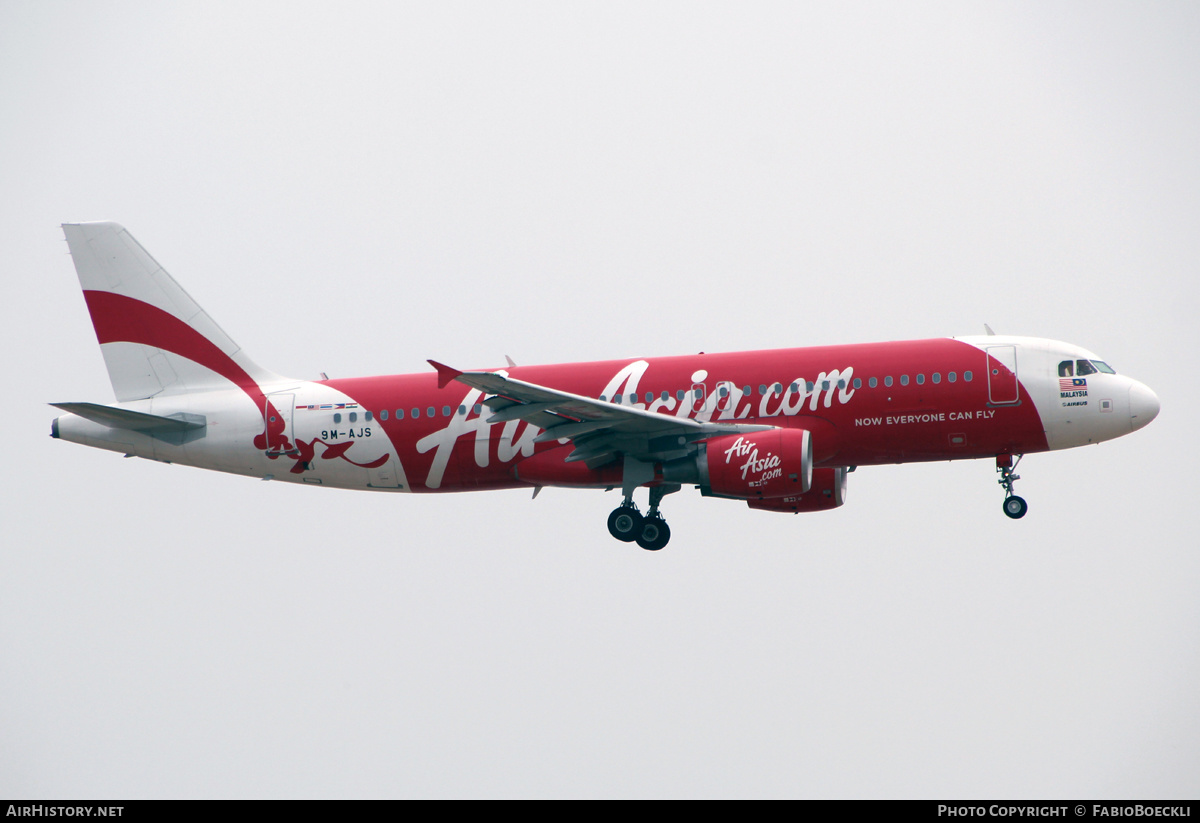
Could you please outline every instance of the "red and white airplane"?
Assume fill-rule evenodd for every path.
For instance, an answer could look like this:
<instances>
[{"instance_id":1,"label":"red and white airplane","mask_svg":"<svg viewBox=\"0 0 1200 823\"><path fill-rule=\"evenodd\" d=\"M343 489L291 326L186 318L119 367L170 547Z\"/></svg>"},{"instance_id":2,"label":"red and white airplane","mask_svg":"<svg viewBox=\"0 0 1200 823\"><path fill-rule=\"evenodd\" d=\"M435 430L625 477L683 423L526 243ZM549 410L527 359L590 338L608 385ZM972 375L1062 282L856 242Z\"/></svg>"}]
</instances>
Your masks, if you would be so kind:
<instances>
[{"instance_id":1,"label":"red and white airplane","mask_svg":"<svg viewBox=\"0 0 1200 823\"><path fill-rule=\"evenodd\" d=\"M1161 408L1154 392L1077 346L1043 339L985 336L653 358L463 371L432 361L430 373L312 381L285 378L260 368L235 344L121 225L102 221L63 226L118 403L54 403L66 413L53 421L51 436L129 455L262 478L333 487L398 492L446 492L547 486L622 489L624 501L607 519L613 537L655 551L666 545L671 534L658 509L663 496L693 484L705 495L745 501L754 510L806 512L838 508L845 500L848 473L861 465L982 458L995 459L1007 516L1020 519L1028 507L1013 491L1016 464L1022 454L1080 446L1118 437L1147 425ZM643 515L632 500L638 488L649 488L649 509Z\"/></svg>"}]
</instances>

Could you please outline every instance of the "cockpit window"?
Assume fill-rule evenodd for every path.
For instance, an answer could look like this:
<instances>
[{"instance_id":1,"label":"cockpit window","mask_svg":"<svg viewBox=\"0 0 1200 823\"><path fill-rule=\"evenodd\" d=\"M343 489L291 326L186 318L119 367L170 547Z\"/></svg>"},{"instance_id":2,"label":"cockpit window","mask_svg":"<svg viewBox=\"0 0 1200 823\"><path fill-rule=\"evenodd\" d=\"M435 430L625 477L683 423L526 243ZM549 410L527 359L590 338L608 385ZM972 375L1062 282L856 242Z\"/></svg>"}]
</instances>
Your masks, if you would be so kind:
<instances>
[{"instance_id":1,"label":"cockpit window","mask_svg":"<svg viewBox=\"0 0 1200 823\"><path fill-rule=\"evenodd\" d=\"M1099 372L1109 374L1117 374L1107 363L1097 360L1085 360L1081 359L1076 361L1066 360L1060 362L1058 366L1059 377L1080 377Z\"/></svg>"}]
</instances>

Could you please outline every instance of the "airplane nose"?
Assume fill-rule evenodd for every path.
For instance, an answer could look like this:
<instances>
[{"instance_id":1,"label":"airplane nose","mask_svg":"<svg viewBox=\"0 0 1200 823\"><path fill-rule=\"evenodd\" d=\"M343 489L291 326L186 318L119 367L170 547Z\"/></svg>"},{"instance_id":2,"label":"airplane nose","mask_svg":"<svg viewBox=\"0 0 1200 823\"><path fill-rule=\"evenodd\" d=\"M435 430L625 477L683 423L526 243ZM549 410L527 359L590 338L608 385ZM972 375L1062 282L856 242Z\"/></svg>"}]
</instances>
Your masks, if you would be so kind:
<instances>
[{"instance_id":1,"label":"airplane nose","mask_svg":"<svg viewBox=\"0 0 1200 823\"><path fill-rule=\"evenodd\" d=\"M1129 404L1132 430L1136 430L1145 426L1155 419L1160 410L1160 402L1155 393L1146 386L1136 381L1131 384L1129 391Z\"/></svg>"}]
</instances>

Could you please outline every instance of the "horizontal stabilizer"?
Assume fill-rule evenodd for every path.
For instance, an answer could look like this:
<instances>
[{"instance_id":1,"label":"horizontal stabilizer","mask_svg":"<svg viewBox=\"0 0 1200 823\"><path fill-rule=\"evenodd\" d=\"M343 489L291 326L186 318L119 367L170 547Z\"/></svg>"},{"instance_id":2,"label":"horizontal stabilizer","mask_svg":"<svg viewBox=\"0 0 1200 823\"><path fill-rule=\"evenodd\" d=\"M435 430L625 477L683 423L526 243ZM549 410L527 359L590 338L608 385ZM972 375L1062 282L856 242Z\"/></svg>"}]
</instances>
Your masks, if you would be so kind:
<instances>
[{"instance_id":1,"label":"horizontal stabilizer","mask_svg":"<svg viewBox=\"0 0 1200 823\"><path fill-rule=\"evenodd\" d=\"M179 413L167 417L91 403L77 402L73 403L54 403L50 405L91 421L112 428L143 432L152 435L191 432L206 428L206 418L201 415Z\"/></svg>"}]
</instances>

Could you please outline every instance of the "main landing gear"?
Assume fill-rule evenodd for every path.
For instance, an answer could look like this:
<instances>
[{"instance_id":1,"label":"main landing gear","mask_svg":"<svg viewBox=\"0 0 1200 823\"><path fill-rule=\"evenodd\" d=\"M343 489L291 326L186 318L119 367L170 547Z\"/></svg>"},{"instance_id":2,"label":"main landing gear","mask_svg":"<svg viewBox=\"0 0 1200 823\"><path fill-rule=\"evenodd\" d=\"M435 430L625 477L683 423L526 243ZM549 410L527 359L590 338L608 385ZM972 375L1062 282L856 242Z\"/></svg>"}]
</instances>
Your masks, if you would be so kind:
<instances>
[{"instance_id":1,"label":"main landing gear","mask_svg":"<svg viewBox=\"0 0 1200 823\"><path fill-rule=\"evenodd\" d=\"M658 505L665 494L679 490L679 485L669 484L650 488L650 507L646 514L642 515L633 501L631 492L619 507L612 511L608 518L608 529L613 537L624 542L635 542L644 549L650 551L657 551L665 547L670 539L670 529L658 510Z\"/></svg>"},{"instance_id":2,"label":"main landing gear","mask_svg":"<svg viewBox=\"0 0 1200 823\"><path fill-rule=\"evenodd\" d=\"M1023 455L1017 455L1015 462L1012 455L996 455L996 469L1000 476L997 482L1005 489L1006 496L1003 505L1003 510L1006 516L1013 519L1020 519L1027 513L1028 505L1024 499L1014 494L1014 488L1015 481L1021 478L1015 474L1016 467Z\"/></svg>"}]
</instances>

